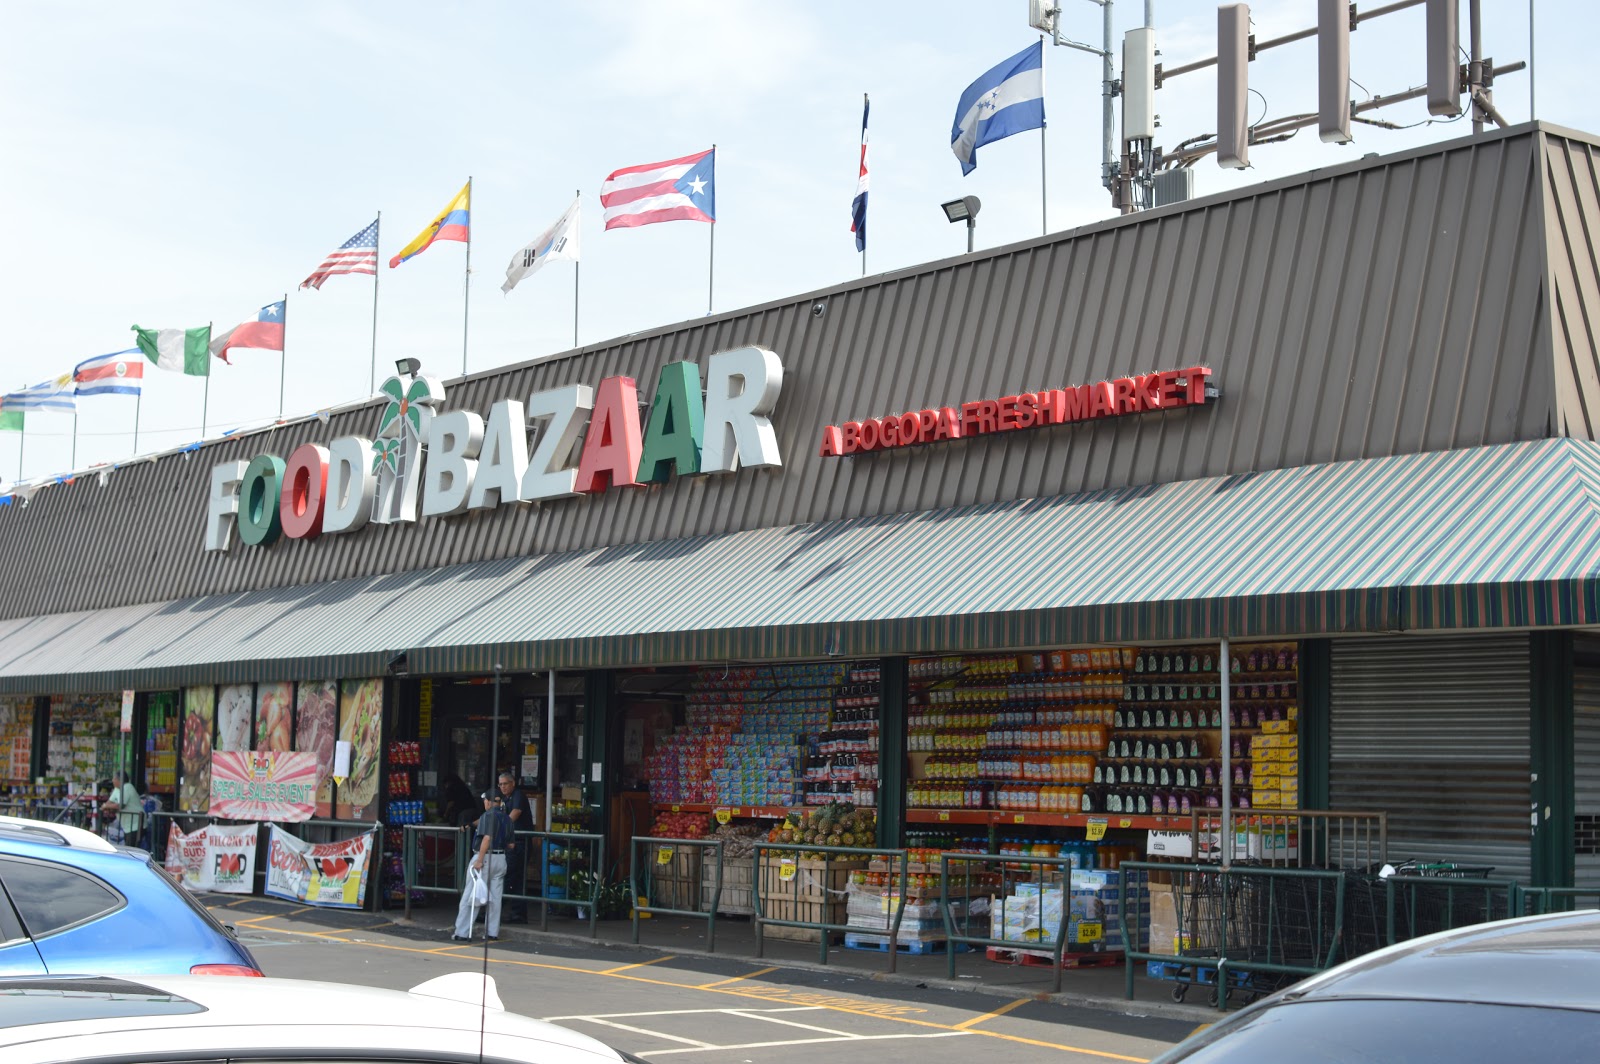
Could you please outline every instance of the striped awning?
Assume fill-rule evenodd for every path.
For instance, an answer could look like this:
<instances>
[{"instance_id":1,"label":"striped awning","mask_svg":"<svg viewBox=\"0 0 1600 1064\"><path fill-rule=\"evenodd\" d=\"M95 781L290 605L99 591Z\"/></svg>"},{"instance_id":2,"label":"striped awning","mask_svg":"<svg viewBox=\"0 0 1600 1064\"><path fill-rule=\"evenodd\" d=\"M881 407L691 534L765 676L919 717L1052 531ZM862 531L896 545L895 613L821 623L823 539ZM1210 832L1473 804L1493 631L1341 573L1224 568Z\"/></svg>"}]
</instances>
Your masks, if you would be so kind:
<instances>
[{"instance_id":1,"label":"striped awning","mask_svg":"<svg viewBox=\"0 0 1600 1064\"><path fill-rule=\"evenodd\" d=\"M864 518L480 563L324 584L0 622L0 690L14 692L144 689L182 684L377 674L402 651L413 674L622 666L697 661L853 656L1126 642L1319 635L1366 631L1592 625L1600 619L1600 444L1554 439L1446 452L1391 457L960 508Z\"/></svg>"}]
</instances>

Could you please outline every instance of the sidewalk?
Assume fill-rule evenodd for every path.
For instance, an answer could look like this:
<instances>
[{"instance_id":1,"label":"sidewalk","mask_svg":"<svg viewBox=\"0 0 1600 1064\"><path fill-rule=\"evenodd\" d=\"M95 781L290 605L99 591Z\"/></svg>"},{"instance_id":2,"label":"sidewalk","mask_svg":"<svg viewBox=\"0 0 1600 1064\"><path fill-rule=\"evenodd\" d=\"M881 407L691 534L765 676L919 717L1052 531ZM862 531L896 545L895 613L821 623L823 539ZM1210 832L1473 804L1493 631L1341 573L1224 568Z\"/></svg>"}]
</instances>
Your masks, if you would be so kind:
<instances>
[{"instance_id":1,"label":"sidewalk","mask_svg":"<svg viewBox=\"0 0 1600 1064\"><path fill-rule=\"evenodd\" d=\"M531 904L528 924L501 923L501 943L547 943L639 949L661 954L695 955L746 961L752 965L835 973L842 976L915 986L961 989L1013 999L1023 997L1120 1013L1191 1020L1197 1024L1215 1022L1221 1014L1206 1005L1206 988L1192 988L1183 1005L1174 1002L1170 994L1175 984L1145 976L1142 963L1135 966L1135 1001L1126 999L1126 970L1122 962L1064 970L1061 994L1052 993L1052 970L1048 965L1014 964L988 960L983 950L956 953L955 978L950 979L947 954L898 955L891 974L887 952L830 946L824 966L816 942L784 941L766 934L763 955L758 958L754 927L748 918L721 915L715 925L715 953L706 954L707 924L702 920L656 915L640 920L639 945L633 946L631 919L597 921L595 938L590 938L588 922L574 919L564 907L551 906L547 932L540 929L540 905ZM449 940L456 912L455 902L441 897L433 905L413 906L408 922L403 909L390 909L386 915L394 923Z\"/></svg>"}]
</instances>

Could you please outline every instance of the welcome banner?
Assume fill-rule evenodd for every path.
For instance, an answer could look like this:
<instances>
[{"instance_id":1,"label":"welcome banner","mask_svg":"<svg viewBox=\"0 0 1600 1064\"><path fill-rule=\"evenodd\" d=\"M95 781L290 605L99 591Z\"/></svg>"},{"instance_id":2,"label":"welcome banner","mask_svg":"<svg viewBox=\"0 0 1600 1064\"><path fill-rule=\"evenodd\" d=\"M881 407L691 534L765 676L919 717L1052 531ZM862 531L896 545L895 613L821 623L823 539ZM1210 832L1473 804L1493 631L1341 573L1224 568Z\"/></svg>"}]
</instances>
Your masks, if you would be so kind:
<instances>
[{"instance_id":1,"label":"welcome banner","mask_svg":"<svg viewBox=\"0 0 1600 1064\"><path fill-rule=\"evenodd\" d=\"M339 908L359 908L363 905L370 857L375 840L375 831L337 842L311 844L300 840L273 824L269 836L269 858L265 894L317 906Z\"/></svg>"},{"instance_id":2,"label":"welcome banner","mask_svg":"<svg viewBox=\"0 0 1600 1064\"><path fill-rule=\"evenodd\" d=\"M209 814L232 820L299 822L310 819L314 813L319 774L317 755L311 752L266 751L233 751L212 753Z\"/></svg>"},{"instance_id":3,"label":"welcome banner","mask_svg":"<svg viewBox=\"0 0 1600 1064\"><path fill-rule=\"evenodd\" d=\"M188 889L229 893L252 894L258 828L256 824L239 827L210 825L192 833L180 832L175 822L170 825L165 868Z\"/></svg>"}]
</instances>

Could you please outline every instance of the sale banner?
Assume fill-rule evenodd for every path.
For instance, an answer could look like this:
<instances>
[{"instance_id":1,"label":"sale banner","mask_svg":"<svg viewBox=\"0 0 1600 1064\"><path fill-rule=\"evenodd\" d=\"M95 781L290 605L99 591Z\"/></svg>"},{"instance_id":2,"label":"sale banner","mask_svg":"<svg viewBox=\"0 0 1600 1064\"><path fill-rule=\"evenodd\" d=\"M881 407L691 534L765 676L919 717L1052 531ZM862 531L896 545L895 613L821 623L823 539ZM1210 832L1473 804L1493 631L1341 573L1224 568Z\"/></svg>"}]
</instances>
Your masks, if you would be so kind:
<instances>
[{"instance_id":1,"label":"sale banner","mask_svg":"<svg viewBox=\"0 0 1600 1064\"><path fill-rule=\"evenodd\" d=\"M270 826L269 860L265 894L323 907L359 909L363 904L372 848L375 842L375 832L367 832L349 839L327 843L308 843L298 839L274 824Z\"/></svg>"},{"instance_id":2,"label":"sale banner","mask_svg":"<svg viewBox=\"0 0 1600 1064\"><path fill-rule=\"evenodd\" d=\"M210 825L192 833L181 833L174 822L170 827L165 868L189 890L253 894L255 856L258 838L258 824L236 827Z\"/></svg>"},{"instance_id":3,"label":"sale banner","mask_svg":"<svg viewBox=\"0 0 1600 1064\"><path fill-rule=\"evenodd\" d=\"M270 751L213 752L209 814L231 820L298 822L310 819L314 812L319 773L316 753L307 752Z\"/></svg>"}]
</instances>

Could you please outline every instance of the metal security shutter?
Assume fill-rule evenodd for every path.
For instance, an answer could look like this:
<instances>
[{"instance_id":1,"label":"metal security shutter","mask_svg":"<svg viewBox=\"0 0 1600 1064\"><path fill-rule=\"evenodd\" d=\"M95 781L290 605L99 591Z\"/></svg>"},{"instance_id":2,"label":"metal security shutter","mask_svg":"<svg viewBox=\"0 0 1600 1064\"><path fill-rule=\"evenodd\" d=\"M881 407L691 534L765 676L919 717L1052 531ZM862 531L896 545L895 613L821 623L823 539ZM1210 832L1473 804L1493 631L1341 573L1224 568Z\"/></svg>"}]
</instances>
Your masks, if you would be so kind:
<instances>
[{"instance_id":1,"label":"metal security shutter","mask_svg":"<svg viewBox=\"0 0 1600 1064\"><path fill-rule=\"evenodd\" d=\"M1330 803L1333 809L1388 812L1388 854L1392 864L1414 858L1494 866L1494 876L1529 879L1530 651L1526 633L1440 637L1394 636L1333 641L1331 650Z\"/></svg>"},{"instance_id":2,"label":"metal security shutter","mask_svg":"<svg viewBox=\"0 0 1600 1064\"><path fill-rule=\"evenodd\" d=\"M1600 639L1580 634L1574 638L1574 741L1573 745L1575 873L1574 884L1579 887L1600 888Z\"/></svg>"}]
</instances>

